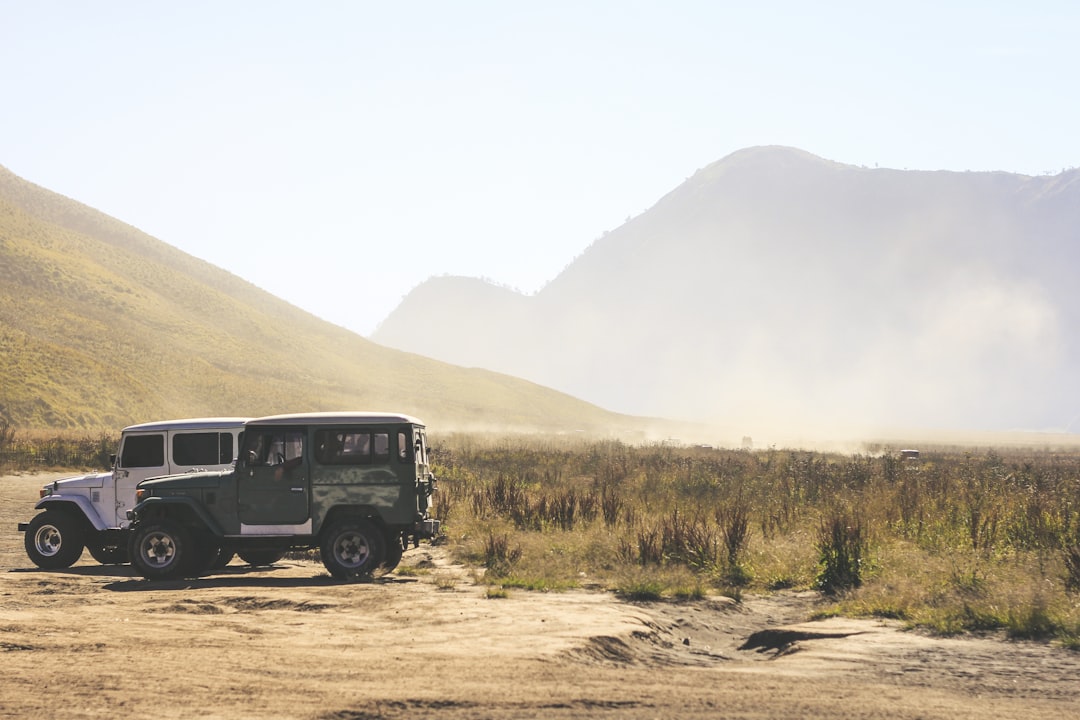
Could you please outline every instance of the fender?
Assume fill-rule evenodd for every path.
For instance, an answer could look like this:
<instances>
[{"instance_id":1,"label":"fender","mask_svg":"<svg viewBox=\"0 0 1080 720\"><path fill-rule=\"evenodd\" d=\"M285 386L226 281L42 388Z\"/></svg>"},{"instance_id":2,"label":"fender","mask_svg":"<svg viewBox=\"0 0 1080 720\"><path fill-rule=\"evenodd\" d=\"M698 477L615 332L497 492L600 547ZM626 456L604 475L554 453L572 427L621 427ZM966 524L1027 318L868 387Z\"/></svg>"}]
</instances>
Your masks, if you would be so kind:
<instances>
[{"instance_id":1,"label":"fender","mask_svg":"<svg viewBox=\"0 0 1080 720\"><path fill-rule=\"evenodd\" d=\"M108 530L111 526L102 520L88 498L81 495L74 495L66 496L62 494L53 494L43 498L35 505L35 509L55 509L62 505L75 505L81 513L95 530L99 531Z\"/></svg>"},{"instance_id":2,"label":"fender","mask_svg":"<svg viewBox=\"0 0 1080 720\"><path fill-rule=\"evenodd\" d=\"M209 532L218 537L224 537L224 532L217 522L206 512L202 504L190 497L182 496L167 497L152 496L139 503L128 513L129 519L143 521L152 516L159 513L164 516L175 515L179 512L195 518L205 525Z\"/></svg>"}]
</instances>

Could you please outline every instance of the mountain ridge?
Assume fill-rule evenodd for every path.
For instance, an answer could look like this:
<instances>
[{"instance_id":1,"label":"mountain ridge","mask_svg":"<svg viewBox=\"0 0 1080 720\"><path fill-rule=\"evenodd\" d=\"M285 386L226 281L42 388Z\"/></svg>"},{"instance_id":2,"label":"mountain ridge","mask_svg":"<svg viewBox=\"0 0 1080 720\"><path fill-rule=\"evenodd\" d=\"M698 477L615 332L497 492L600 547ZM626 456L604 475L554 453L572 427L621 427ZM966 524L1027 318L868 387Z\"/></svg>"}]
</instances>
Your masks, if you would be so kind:
<instances>
[{"instance_id":1,"label":"mountain ridge","mask_svg":"<svg viewBox=\"0 0 1080 720\"><path fill-rule=\"evenodd\" d=\"M737 426L949 427L955 429L1064 428L1080 408L1080 389L1068 370L1080 360L1080 304L1072 277L1080 262L1080 171L1037 177L999 172L912 171L845 166L796 149L774 146L742 150L699 170L646 211L598 239L535 296L521 297L513 317L500 319L483 306L465 307L445 283L433 294L417 288L425 303L405 299L371 337L389 346L409 348L399 329L434 305L456 305L455 316L472 318L466 326L449 318L432 339L441 356L531 379L622 412L733 422Z\"/></svg>"}]
</instances>

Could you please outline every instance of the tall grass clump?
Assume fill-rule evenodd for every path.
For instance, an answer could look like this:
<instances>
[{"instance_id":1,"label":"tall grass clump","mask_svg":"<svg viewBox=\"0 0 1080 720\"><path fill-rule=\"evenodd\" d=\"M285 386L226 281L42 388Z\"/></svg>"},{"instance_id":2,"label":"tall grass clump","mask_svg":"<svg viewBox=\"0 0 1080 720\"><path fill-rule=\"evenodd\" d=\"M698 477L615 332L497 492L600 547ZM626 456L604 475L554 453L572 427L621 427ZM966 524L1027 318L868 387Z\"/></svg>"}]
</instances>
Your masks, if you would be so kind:
<instances>
[{"instance_id":1,"label":"tall grass clump","mask_svg":"<svg viewBox=\"0 0 1080 720\"><path fill-rule=\"evenodd\" d=\"M866 539L861 521L844 512L833 512L819 525L816 547L819 557L820 571L815 580L816 587L826 594L833 595L841 591L857 588L862 585L862 569L863 559L866 553Z\"/></svg>"},{"instance_id":2,"label":"tall grass clump","mask_svg":"<svg viewBox=\"0 0 1080 720\"><path fill-rule=\"evenodd\" d=\"M747 504L740 499L717 508L715 515L721 539L725 564L721 576L726 584L736 587L744 586L750 582L751 574L741 561L747 550L750 530L750 512Z\"/></svg>"},{"instance_id":3,"label":"tall grass clump","mask_svg":"<svg viewBox=\"0 0 1080 720\"><path fill-rule=\"evenodd\" d=\"M1064 585L1067 591L1080 594L1080 527L1061 549L1065 573L1064 578Z\"/></svg>"},{"instance_id":4,"label":"tall grass clump","mask_svg":"<svg viewBox=\"0 0 1080 720\"><path fill-rule=\"evenodd\" d=\"M497 534L491 531L487 537L484 547L484 565L494 577L505 577L510 574L515 563L520 559L522 552L520 547L513 546L509 537L505 534Z\"/></svg>"}]
</instances>

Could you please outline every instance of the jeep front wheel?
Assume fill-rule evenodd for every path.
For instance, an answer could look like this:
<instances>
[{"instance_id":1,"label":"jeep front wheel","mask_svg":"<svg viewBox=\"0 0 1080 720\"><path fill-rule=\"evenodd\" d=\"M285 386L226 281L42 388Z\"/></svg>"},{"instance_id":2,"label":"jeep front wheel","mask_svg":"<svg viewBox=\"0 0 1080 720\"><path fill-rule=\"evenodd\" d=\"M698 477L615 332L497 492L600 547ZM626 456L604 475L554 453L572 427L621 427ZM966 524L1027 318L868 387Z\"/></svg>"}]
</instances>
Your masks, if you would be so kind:
<instances>
[{"instance_id":1,"label":"jeep front wheel","mask_svg":"<svg viewBox=\"0 0 1080 720\"><path fill-rule=\"evenodd\" d=\"M24 536L24 546L31 561L40 568L52 570L70 567L80 558L84 548L83 530L78 520L66 512L51 510L46 510L32 519Z\"/></svg>"},{"instance_id":2,"label":"jeep front wheel","mask_svg":"<svg viewBox=\"0 0 1080 720\"><path fill-rule=\"evenodd\" d=\"M130 552L133 564L142 576L152 580L180 578L184 576L188 560L187 555L194 550L186 530L179 524L166 520L160 521L137 527L131 539Z\"/></svg>"},{"instance_id":3,"label":"jeep front wheel","mask_svg":"<svg viewBox=\"0 0 1080 720\"><path fill-rule=\"evenodd\" d=\"M381 532L370 521L362 519L350 519L335 523L324 536L319 550L323 564L332 576L338 579L352 579L373 574L385 558L385 541Z\"/></svg>"},{"instance_id":4,"label":"jeep front wheel","mask_svg":"<svg viewBox=\"0 0 1080 720\"><path fill-rule=\"evenodd\" d=\"M211 573L215 570L220 568L231 559L233 553L225 553L216 542L203 538L193 546L195 554L187 562L187 574L194 578ZM221 563L221 559L224 554L224 563Z\"/></svg>"}]
</instances>

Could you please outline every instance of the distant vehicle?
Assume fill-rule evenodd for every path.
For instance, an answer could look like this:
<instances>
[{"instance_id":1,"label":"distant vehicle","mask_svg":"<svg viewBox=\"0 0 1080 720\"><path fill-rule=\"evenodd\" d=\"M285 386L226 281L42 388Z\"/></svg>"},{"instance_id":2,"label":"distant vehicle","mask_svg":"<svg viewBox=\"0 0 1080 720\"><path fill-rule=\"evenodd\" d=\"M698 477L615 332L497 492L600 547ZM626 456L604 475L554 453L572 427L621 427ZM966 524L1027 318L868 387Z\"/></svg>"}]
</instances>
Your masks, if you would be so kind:
<instances>
[{"instance_id":1,"label":"distant vehicle","mask_svg":"<svg viewBox=\"0 0 1080 720\"><path fill-rule=\"evenodd\" d=\"M322 562L333 578L350 579L396 568L407 545L437 536L440 522L429 516L436 480L430 469L425 425L417 418L399 414L345 412L278 415L248 421L237 465L228 471L181 474L145 480L137 488L138 503L127 516L132 520L130 546L133 567L148 580L197 576L212 571L219 555L249 557L281 558L288 549L319 549Z\"/></svg>"},{"instance_id":2,"label":"distant vehicle","mask_svg":"<svg viewBox=\"0 0 1080 720\"><path fill-rule=\"evenodd\" d=\"M33 563L44 569L63 569L75 563L87 548L95 560L106 565L128 562L128 521L126 513L135 505L136 485L149 477L206 469L224 469L233 465L246 418L225 417L173 420L132 425L122 430L118 454L113 459L113 471L63 479L44 485L35 508L42 511L28 523L19 523L18 530L23 533L26 552Z\"/></svg>"}]
</instances>

